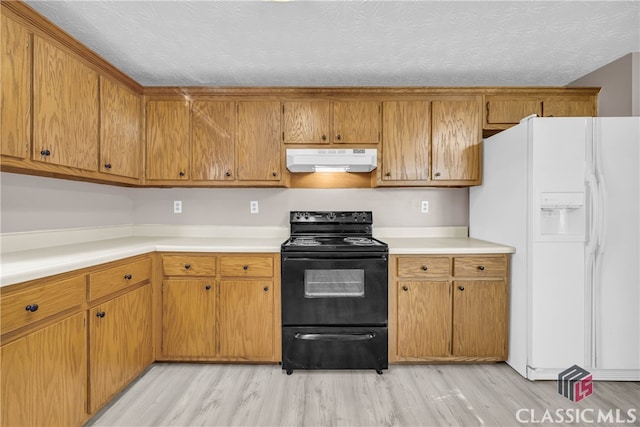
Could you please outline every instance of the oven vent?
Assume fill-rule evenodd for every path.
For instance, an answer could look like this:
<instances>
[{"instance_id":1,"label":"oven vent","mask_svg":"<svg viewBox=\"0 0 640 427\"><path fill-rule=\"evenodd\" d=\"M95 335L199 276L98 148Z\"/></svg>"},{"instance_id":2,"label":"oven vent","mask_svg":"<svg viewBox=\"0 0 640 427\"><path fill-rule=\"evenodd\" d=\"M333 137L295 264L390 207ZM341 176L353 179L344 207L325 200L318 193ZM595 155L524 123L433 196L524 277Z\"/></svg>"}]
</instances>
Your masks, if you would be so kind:
<instances>
[{"instance_id":1,"label":"oven vent","mask_svg":"<svg viewBox=\"0 0 640 427\"><path fill-rule=\"evenodd\" d=\"M287 169L291 172L309 173L310 172L348 172L365 173L370 172L376 168L377 164L377 149L286 149L287 165Z\"/></svg>"}]
</instances>

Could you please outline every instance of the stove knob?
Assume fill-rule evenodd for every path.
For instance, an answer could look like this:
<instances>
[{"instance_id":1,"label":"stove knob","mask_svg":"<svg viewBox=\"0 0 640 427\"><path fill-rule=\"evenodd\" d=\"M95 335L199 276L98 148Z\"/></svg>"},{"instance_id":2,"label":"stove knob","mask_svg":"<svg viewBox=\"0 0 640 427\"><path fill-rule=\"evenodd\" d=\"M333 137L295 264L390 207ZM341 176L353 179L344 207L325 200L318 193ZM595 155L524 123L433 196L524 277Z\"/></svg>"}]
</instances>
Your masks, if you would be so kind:
<instances>
[{"instance_id":1,"label":"stove knob","mask_svg":"<svg viewBox=\"0 0 640 427\"><path fill-rule=\"evenodd\" d=\"M327 214L327 219L330 221L334 221L336 218L336 214L333 212L331 212Z\"/></svg>"}]
</instances>

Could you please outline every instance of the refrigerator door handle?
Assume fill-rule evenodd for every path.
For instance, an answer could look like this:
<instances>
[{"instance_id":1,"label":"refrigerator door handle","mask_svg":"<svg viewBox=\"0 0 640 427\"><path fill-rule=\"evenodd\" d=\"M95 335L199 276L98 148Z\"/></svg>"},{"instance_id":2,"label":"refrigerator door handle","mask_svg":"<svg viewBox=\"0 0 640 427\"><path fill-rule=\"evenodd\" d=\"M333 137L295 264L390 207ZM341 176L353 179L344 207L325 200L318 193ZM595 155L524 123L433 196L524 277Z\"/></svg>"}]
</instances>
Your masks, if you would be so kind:
<instances>
[{"instance_id":1,"label":"refrigerator door handle","mask_svg":"<svg viewBox=\"0 0 640 427\"><path fill-rule=\"evenodd\" d=\"M585 180L586 192L586 210L585 245L585 354L585 362L587 362L589 369L595 367L595 317L593 316L596 267L597 251L597 232L598 216L597 212L599 199L598 194L598 189L595 174L592 172L587 175ZM590 165L592 169L594 165Z\"/></svg>"}]
</instances>

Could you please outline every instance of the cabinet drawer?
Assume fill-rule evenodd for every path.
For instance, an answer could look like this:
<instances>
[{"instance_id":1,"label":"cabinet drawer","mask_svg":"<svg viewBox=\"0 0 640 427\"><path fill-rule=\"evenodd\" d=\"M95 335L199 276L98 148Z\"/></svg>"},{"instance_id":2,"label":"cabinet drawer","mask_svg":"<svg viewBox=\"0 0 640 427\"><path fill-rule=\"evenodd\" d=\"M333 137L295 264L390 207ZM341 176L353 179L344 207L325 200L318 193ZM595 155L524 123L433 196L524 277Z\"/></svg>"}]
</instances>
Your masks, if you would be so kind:
<instances>
[{"instance_id":1,"label":"cabinet drawer","mask_svg":"<svg viewBox=\"0 0 640 427\"><path fill-rule=\"evenodd\" d=\"M216 258L209 256L187 255L162 255L163 273L166 276L215 276L216 272Z\"/></svg>"},{"instance_id":2,"label":"cabinet drawer","mask_svg":"<svg viewBox=\"0 0 640 427\"><path fill-rule=\"evenodd\" d=\"M2 328L1 333L4 334L69 309L76 307L80 308L85 298L85 290L86 280L84 275L61 281L48 283L20 292L0 297L0 307L1 313L0 317Z\"/></svg>"},{"instance_id":3,"label":"cabinet drawer","mask_svg":"<svg viewBox=\"0 0 640 427\"><path fill-rule=\"evenodd\" d=\"M472 256L474 257L454 257L454 276L461 277L501 277L505 275L506 271L506 263L504 257Z\"/></svg>"},{"instance_id":4,"label":"cabinet drawer","mask_svg":"<svg viewBox=\"0 0 640 427\"><path fill-rule=\"evenodd\" d=\"M403 257L398 258L397 267L397 276L400 277L424 278L441 277L448 277L450 274L450 258L446 257L424 257L416 258Z\"/></svg>"},{"instance_id":5,"label":"cabinet drawer","mask_svg":"<svg viewBox=\"0 0 640 427\"><path fill-rule=\"evenodd\" d=\"M134 284L149 280L151 276L151 259L145 259L110 268L105 270L90 274L89 277L89 300L91 301L105 296Z\"/></svg>"},{"instance_id":6,"label":"cabinet drawer","mask_svg":"<svg viewBox=\"0 0 640 427\"><path fill-rule=\"evenodd\" d=\"M222 256L220 267L222 276L233 277L273 277L273 257L267 256L252 256L228 257Z\"/></svg>"}]
</instances>

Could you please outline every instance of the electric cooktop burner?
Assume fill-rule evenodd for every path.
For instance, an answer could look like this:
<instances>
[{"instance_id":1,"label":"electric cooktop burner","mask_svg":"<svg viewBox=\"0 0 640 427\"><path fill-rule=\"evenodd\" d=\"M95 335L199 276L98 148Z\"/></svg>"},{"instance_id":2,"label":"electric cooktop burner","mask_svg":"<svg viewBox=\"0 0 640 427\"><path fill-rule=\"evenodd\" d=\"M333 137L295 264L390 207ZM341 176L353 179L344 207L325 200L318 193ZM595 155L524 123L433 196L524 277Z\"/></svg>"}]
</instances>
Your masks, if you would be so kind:
<instances>
[{"instance_id":1,"label":"electric cooktop burner","mask_svg":"<svg viewBox=\"0 0 640 427\"><path fill-rule=\"evenodd\" d=\"M343 240L344 242L359 246L363 246L374 245L377 243L370 238L362 237L345 237Z\"/></svg>"},{"instance_id":2,"label":"electric cooktop burner","mask_svg":"<svg viewBox=\"0 0 640 427\"><path fill-rule=\"evenodd\" d=\"M310 237L300 237L296 238L292 238L290 242L291 246L306 246L304 247L313 246L318 246L322 244L321 242L314 238Z\"/></svg>"},{"instance_id":3,"label":"electric cooktop burner","mask_svg":"<svg viewBox=\"0 0 640 427\"><path fill-rule=\"evenodd\" d=\"M350 212L317 211L313 212L290 212L291 235L289 239L283 243L281 249L286 252L303 252L318 251L326 253L331 252L358 252L387 251L387 244L372 237L372 213L366 211Z\"/></svg>"}]
</instances>

